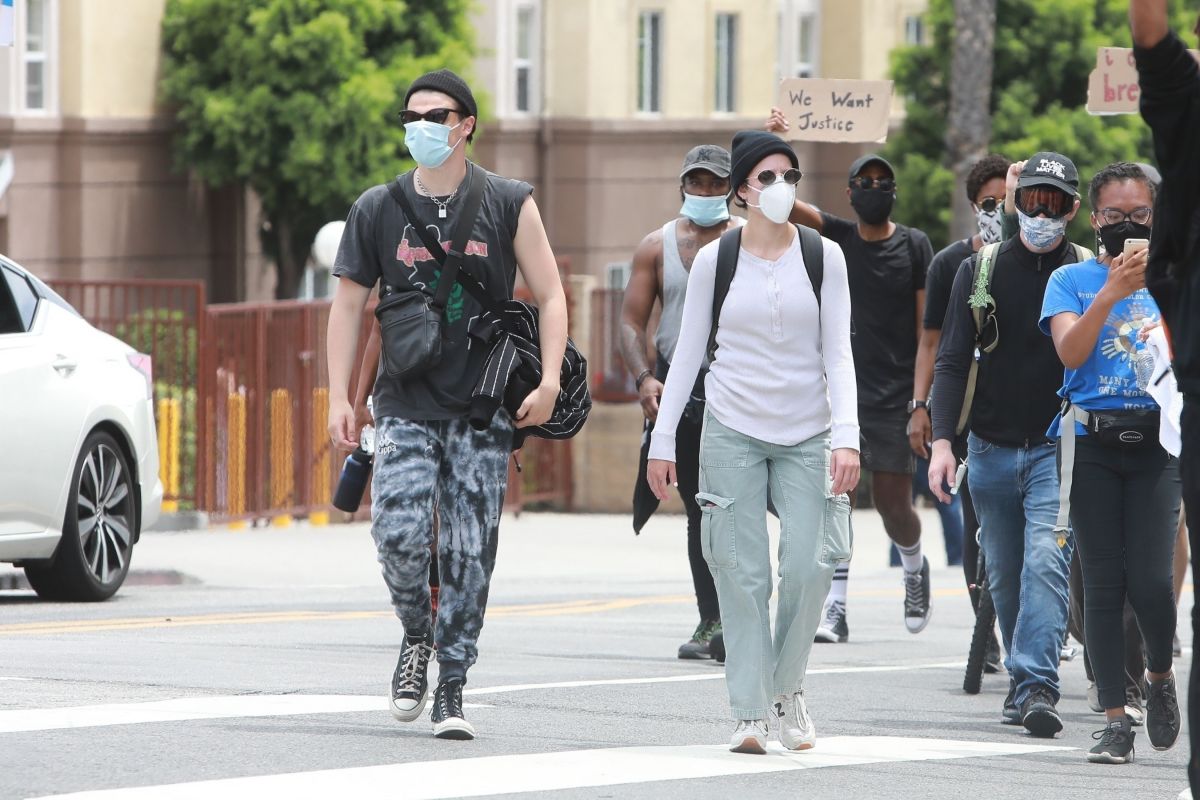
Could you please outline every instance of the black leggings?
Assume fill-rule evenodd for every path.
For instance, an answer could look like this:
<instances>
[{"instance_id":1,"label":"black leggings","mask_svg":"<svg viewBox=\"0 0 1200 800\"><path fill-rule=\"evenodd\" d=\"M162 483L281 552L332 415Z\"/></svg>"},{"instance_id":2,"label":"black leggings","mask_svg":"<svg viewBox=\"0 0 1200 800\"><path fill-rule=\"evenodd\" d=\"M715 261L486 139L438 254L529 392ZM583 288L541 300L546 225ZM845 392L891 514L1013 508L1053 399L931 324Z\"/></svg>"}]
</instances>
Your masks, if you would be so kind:
<instances>
[{"instance_id":1,"label":"black leggings","mask_svg":"<svg viewBox=\"0 0 1200 800\"><path fill-rule=\"evenodd\" d=\"M1125 705L1125 632L1122 615L1127 596L1144 638L1148 670L1156 674L1171 671L1172 645L1176 624L1176 608L1172 583L1174 547L1180 508L1181 487L1177 460L1160 447L1156 441L1140 446L1111 446L1098 443L1088 436L1077 437L1070 515L1083 570L1086 644L1096 680L1100 703L1107 709Z\"/></svg>"},{"instance_id":2,"label":"black leggings","mask_svg":"<svg viewBox=\"0 0 1200 800\"><path fill-rule=\"evenodd\" d=\"M687 519L687 543L689 563L700 616L701 620L716 620L720 618L719 606L714 579L702 552L700 530L702 512L696 501L696 495L699 490L699 456L701 433L701 422L690 420L686 414L679 421L676 433L676 457L678 489L685 508Z\"/></svg>"}]
</instances>

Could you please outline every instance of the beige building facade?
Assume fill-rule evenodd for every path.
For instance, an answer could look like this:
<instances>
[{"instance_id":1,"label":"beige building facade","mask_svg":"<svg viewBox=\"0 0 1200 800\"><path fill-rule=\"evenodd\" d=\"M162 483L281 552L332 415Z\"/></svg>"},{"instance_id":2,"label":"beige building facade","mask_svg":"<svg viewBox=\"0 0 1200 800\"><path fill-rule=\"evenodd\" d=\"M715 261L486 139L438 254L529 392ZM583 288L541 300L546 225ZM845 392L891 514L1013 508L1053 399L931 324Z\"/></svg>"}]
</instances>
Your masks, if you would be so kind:
<instances>
[{"instance_id":1,"label":"beige building facade","mask_svg":"<svg viewBox=\"0 0 1200 800\"><path fill-rule=\"evenodd\" d=\"M257 238L251 230L243 192L210 192L173 168L170 147L173 119L157 104L163 0L16 0L15 46L0 48L0 150L10 171L0 168L0 187L0 250L45 278L190 278L208 281L210 297L230 300L264 292Z\"/></svg>"}]
</instances>

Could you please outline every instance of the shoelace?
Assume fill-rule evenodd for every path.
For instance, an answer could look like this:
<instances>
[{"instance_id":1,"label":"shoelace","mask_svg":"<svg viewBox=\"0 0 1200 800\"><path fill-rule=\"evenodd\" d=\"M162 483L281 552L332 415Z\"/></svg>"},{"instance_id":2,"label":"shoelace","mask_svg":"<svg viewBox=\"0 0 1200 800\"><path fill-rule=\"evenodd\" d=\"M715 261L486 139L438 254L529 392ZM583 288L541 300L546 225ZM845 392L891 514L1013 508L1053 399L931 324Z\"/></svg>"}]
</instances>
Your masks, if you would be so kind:
<instances>
[{"instance_id":1,"label":"shoelace","mask_svg":"<svg viewBox=\"0 0 1200 800\"><path fill-rule=\"evenodd\" d=\"M832 628L844 613L844 604L840 601L834 601L829 604L826 611L824 626L828 628Z\"/></svg>"},{"instance_id":2,"label":"shoelace","mask_svg":"<svg viewBox=\"0 0 1200 800\"><path fill-rule=\"evenodd\" d=\"M419 690L420 678L423 673L429 657L428 646L422 641L420 644L410 645L407 652L397 687L398 692Z\"/></svg>"},{"instance_id":3,"label":"shoelace","mask_svg":"<svg viewBox=\"0 0 1200 800\"><path fill-rule=\"evenodd\" d=\"M1174 724L1177 705L1177 699L1174 704L1167 702L1171 699L1175 699L1174 685L1166 680L1158 684L1151 684L1147 706L1154 706L1157 714L1167 715L1169 724Z\"/></svg>"},{"instance_id":4,"label":"shoelace","mask_svg":"<svg viewBox=\"0 0 1200 800\"><path fill-rule=\"evenodd\" d=\"M906 612L912 611L923 613L922 606L922 593L923 584L921 572L913 573L906 572L904 576L905 588L905 608Z\"/></svg>"},{"instance_id":5,"label":"shoelace","mask_svg":"<svg viewBox=\"0 0 1200 800\"><path fill-rule=\"evenodd\" d=\"M453 686L448 682L439 687L437 701L439 710L442 718L455 717L463 717L461 706L461 684L455 681Z\"/></svg>"},{"instance_id":6,"label":"shoelace","mask_svg":"<svg viewBox=\"0 0 1200 800\"><path fill-rule=\"evenodd\" d=\"M1118 725L1109 725L1103 729L1096 731L1092 734L1092 738L1100 741L1101 745L1106 747L1113 745L1115 740L1128 737L1128 734Z\"/></svg>"}]
</instances>

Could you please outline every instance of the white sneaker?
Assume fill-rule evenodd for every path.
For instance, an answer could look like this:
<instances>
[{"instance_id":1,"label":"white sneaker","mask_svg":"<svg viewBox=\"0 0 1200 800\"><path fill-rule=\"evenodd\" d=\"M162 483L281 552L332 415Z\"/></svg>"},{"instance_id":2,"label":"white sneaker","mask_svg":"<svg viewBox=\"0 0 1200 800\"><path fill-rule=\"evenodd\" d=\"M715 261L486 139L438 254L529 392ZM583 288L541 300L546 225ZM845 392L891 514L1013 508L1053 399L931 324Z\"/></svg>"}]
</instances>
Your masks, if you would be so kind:
<instances>
[{"instance_id":1,"label":"white sneaker","mask_svg":"<svg viewBox=\"0 0 1200 800\"><path fill-rule=\"evenodd\" d=\"M1102 714L1105 710L1099 700L1098 693L1098 689L1094 681L1089 683L1086 695L1089 708L1094 712Z\"/></svg>"},{"instance_id":2,"label":"white sneaker","mask_svg":"<svg viewBox=\"0 0 1200 800\"><path fill-rule=\"evenodd\" d=\"M1193 796L1190 788L1181 791L1176 800L1193 800Z\"/></svg>"},{"instance_id":3,"label":"white sneaker","mask_svg":"<svg viewBox=\"0 0 1200 800\"><path fill-rule=\"evenodd\" d=\"M773 712L778 718L780 743L787 749L797 751L814 748L816 736L815 726L808 712L802 691L789 695L777 695L773 702Z\"/></svg>"},{"instance_id":4,"label":"white sneaker","mask_svg":"<svg viewBox=\"0 0 1200 800\"><path fill-rule=\"evenodd\" d=\"M1126 714L1130 719L1132 726L1142 726L1145 722L1145 711L1140 707L1132 705L1126 705L1124 708Z\"/></svg>"},{"instance_id":5,"label":"white sneaker","mask_svg":"<svg viewBox=\"0 0 1200 800\"><path fill-rule=\"evenodd\" d=\"M766 743L768 732L767 725L764 720L739 720L730 741L730 751L740 753L764 755L766 752Z\"/></svg>"}]
</instances>

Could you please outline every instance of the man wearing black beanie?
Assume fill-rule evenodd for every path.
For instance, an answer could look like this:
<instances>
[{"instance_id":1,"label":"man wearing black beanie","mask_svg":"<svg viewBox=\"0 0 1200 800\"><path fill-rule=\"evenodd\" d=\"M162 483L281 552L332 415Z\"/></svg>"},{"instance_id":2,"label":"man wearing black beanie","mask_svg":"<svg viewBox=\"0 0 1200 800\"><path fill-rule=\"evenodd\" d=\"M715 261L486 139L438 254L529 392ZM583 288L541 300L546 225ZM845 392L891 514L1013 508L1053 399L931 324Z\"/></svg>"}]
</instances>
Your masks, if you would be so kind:
<instances>
[{"instance_id":1,"label":"man wearing black beanie","mask_svg":"<svg viewBox=\"0 0 1200 800\"><path fill-rule=\"evenodd\" d=\"M373 288L381 283L392 292L444 297L444 307L431 306L442 318L441 355L432 366L396 377L387 335L373 395L376 430L371 531L393 606L404 627L404 640L388 694L391 712L400 722L419 719L429 701L428 665L436 650L439 672L431 717L436 738L473 739L475 730L463 715L462 694L468 669L475 663L497 543L515 428L538 426L549 420L559 396L560 370L548 369L513 417L499 409L486 430L475 430L468 420L472 395L484 369L490 347L470 346L471 323L485 313L482 304L456 280L448 294L436 292L443 275L435 247L447 250L462 229L465 238L459 274L469 273L493 299L511 300L518 269L539 308L542 363L561 364L566 346L567 308L558 268L529 184L497 176L468 161L465 151L476 127L477 106L471 90L460 77L445 69L423 74L407 90L402 118L406 147L418 166L390 183L367 189L351 207L332 273L339 278L328 322L329 432L336 446L355 448L359 435L348 393L363 311ZM436 625L431 625L429 577L435 504L441 529L437 544L441 581ZM483 191L475 214L463 209L480 185Z\"/></svg>"},{"instance_id":2,"label":"man wearing black beanie","mask_svg":"<svg viewBox=\"0 0 1200 800\"><path fill-rule=\"evenodd\" d=\"M859 420L862 438L862 467L872 473L872 498L888 534L899 550L904 571L904 622L910 633L919 633L929 622L931 594L928 559L921 554L921 523L912 505L913 454L909 441L909 417L927 405L928 398L913 396L914 370L922 326L926 273L934 251L924 232L895 223L890 218L896 190L895 171L880 155L868 154L857 159L849 168L847 193L858 221L840 218L797 199L791 220L812 227L841 246L847 261L855 335L852 340L858 388ZM819 642L845 642L848 638L846 595L849 564L839 567L826 606L825 620L817 633ZM766 130L784 132L789 126L781 110L774 107Z\"/></svg>"}]
</instances>

